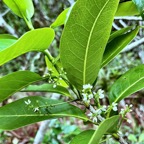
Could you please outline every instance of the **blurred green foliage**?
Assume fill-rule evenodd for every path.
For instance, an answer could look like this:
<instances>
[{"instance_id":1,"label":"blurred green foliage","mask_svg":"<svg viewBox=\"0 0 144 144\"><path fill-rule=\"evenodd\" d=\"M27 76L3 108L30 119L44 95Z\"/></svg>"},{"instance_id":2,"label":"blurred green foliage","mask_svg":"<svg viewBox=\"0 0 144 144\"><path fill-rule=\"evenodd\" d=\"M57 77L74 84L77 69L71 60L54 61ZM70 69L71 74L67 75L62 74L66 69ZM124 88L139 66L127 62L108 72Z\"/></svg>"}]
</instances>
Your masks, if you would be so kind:
<instances>
[{"instance_id":1,"label":"blurred green foliage","mask_svg":"<svg viewBox=\"0 0 144 144\"><path fill-rule=\"evenodd\" d=\"M32 22L35 28L47 27L51 26L50 25L62 11L66 8L70 6L70 4L68 0L43 0L37 1L39 0L34 0L35 12L35 13L32 19ZM12 72L19 70L27 70L34 71L42 75L43 75L46 70L46 67L44 58L43 54L38 53L29 53L24 55L23 55L8 63L0 67L0 76L5 75ZM6 5L1 1L0 0L1 5L0 6L0 14L7 12L3 17L6 23L14 30L14 34L18 36L19 37L27 31L28 31L28 28L25 23L24 20L15 15L10 11L8 11L8 9ZM51 53L53 56L57 56L59 51L58 46L59 48L59 41L62 31L62 27L55 29L56 33L56 37L52 44L50 48ZM3 27L0 27L0 34L9 33L9 32L4 25Z\"/></svg>"}]
</instances>

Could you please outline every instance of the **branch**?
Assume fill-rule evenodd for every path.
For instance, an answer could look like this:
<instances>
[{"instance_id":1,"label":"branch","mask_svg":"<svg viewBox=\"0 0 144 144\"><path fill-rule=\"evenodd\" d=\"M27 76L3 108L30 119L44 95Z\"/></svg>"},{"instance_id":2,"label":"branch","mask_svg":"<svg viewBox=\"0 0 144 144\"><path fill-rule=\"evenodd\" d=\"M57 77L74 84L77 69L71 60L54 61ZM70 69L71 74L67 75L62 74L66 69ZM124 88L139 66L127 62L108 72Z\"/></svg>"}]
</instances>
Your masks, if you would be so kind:
<instances>
[{"instance_id":1,"label":"branch","mask_svg":"<svg viewBox=\"0 0 144 144\"><path fill-rule=\"evenodd\" d=\"M127 52L131 50L141 44L144 43L144 38L141 38L141 39L134 42L128 45L122 52Z\"/></svg>"},{"instance_id":2,"label":"branch","mask_svg":"<svg viewBox=\"0 0 144 144\"><path fill-rule=\"evenodd\" d=\"M116 17L113 19L118 20L116 19L120 20L118 19L125 20L132 20L141 21L143 19L141 17L131 16L125 16L123 17Z\"/></svg>"},{"instance_id":3,"label":"branch","mask_svg":"<svg viewBox=\"0 0 144 144\"><path fill-rule=\"evenodd\" d=\"M4 27L10 34L17 36L17 34L16 34L14 29L9 25L7 24L5 20L4 20L2 16L4 14L0 15L0 27Z\"/></svg>"},{"instance_id":4,"label":"branch","mask_svg":"<svg viewBox=\"0 0 144 144\"><path fill-rule=\"evenodd\" d=\"M118 27L114 21L112 25L116 30L120 30L121 28L119 26Z\"/></svg>"},{"instance_id":5,"label":"branch","mask_svg":"<svg viewBox=\"0 0 144 144\"><path fill-rule=\"evenodd\" d=\"M72 5L74 5L72 4L76 1L72 0L68 0L71 6Z\"/></svg>"},{"instance_id":6,"label":"branch","mask_svg":"<svg viewBox=\"0 0 144 144\"><path fill-rule=\"evenodd\" d=\"M47 121L43 121L40 126L38 131L34 140L34 144L41 144L43 140L44 135L48 128L48 126L50 122L50 120L45 120Z\"/></svg>"},{"instance_id":7,"label":"branch","mask_svg":"<svg viewBox=\"0 0 144 144\"><path fill-rule=\"evenodd\" d=\"M48 129L49 127L49 123L50 125L51 120L45 120L47 121L43 121L40 126L38 131L37 132L37 133L34 140L34 144L41 144L43 140L44 136L44 135ZM51 98L54 99L59 99L60 98L60 94L52 94Z\"/></svg>"}]
</instances>

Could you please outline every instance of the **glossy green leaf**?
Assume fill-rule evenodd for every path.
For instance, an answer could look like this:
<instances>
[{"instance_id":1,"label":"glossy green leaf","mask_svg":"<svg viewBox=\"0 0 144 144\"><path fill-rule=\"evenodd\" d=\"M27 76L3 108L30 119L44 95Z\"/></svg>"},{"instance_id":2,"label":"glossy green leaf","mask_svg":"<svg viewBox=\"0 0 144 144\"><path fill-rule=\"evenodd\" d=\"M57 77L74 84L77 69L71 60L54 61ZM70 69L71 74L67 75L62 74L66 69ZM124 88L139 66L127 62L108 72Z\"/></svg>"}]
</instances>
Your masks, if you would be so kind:
<instances>
[{"instance_id":1,"label":"glossy green leaf","mask_svg":"<svg viewBox=\"0 0 144 144\"><path fill-rule=\"evenodd\" d=\"M118 102L123 99L137 91L138 91L144 88L144 65L140 65L132 69L127 72L116 81L112 86L110 90L108 95L110 103L114 102Z\"/></svg>"},{"instance_id":2,"label":"glossy green leaf","mask_svg":"<svg viewBox=\"0 0 144 144\"><path fill-rule=\"evenodd\" d=\"M99 144L100 141L103 136L103 135L107 133L108 130L109 132L109 128L110 129L117 126L118 122L120 117L117 115L118 116L114 116L107 119L102 122L94 133L90 140L88 144Z\"/></svg>"},{"instance_id":3,"label":"glossy green leaf","mask_svg":"<svg viewBox=\"0 0 144 144\"><path fill-rule=\"evenodd\" d=\"M132 0L135 4L139 12L144 19L144 0Z\"/></svg>"},{"instance_id":4,"label":"glossy green leaf","mask_svg":"<svg viewBox=\"0 0 144 144\"><path fill-rule=\"evenodd\" d=\"M0 51L4 50L7 46L8 47L13 44L17 41L17 38L11 35L7 34L0 34Z\"/></svg>"},{"instance_id":5,"label":"glossy green leaf","mask_svg":"<svg viewBox=\"0 0 144 144\"><path fill-rule=\"evenodd\" d=\"M63 11L62 11L58 17L56 19L51 25L50 27L54 28L62 25L66 24L66 23L68 19L72 9L75 3L71 6L72 7L67 8Z\"/></svg>"},{"instance_id":6,"label":"glossy green leaf","mask_svg":"<svg viewBox=\"0 0 144 144\"><path fill-rule=\"evenodd\" d=\"M88 131L84 131L79 134L73 138L71 142L69 143L72 144L88 144L88 143L90 139L94 133L94 130L86 130Z\"/></svg>"},{"instance_id":7,"label":"glossy green leaf","mask_svg":"<svg viewBox=\"0 0 144 144\"><path fill-rule=\"evenodd\" d=\"M33 15L34 13L34 8L32 0L3 0L4 3L17 15L22 18L25 18L29 20Z\"/></svg>"},{"instance_id":8,"label":"glossy green leaf","mask_svg":"<svg viewBox=\"0 0 144 144\"><path fill-rule=\"evenodd\" d=\"M98 74L104 50L110 34L113 20L115 12L117 8L119 0L113 0L115 1L107 0L78 0L74 6L70 14L70 16L67 22L63 32L60 44L60 47L61 61L64 68L67 73L67 76L71 83L77 87L78 89L82 89L83 84L93 84Z\"/></svg>"},{"instance_id":9,"label":"glossy green leaf","mask_svg":"<svg viewBox=\"0 0 144 144\"><path fill-rule=\"evenodd\" d=\"M102 67L106 65L112 60L114 59L116 55L120 53L135 37L137 34L139 30L139 27L138 27L134 30L132 30L132 31L125 34L119 36L114 39L109 43L107 45L103 56Z\"/></svg>"},{"instance_id":10,"label":"glossy green leaf","mask_svg":"<svg viewBox=\"0 0 144 144\"><path fill-rule=\"evenodd\" d=\"M55 67L54 66L54 65L46 56L45 59L48 70L51 70L53 76L59 76L59 74ZM58 81L60 85L64 87L68 87L68 86L64 80L60 79ZM58 65L59 64L61 63L59 61L55 61L57 62L53 62ZM60 68L62 68L61 66Z\"/></svg>"},{"instance_id":11,"label":"glossy green leaf","mask_svg":"<svg viewBox=\"0 0 144 144\"><path fill-rule=\"evenodd\" d=\"M29 86L25 89L22 91L31 92L48 92L59 93L66 96L71 97L71 96L68 90L64 87L57 85L55 89L53 86L55 84L44 84L42 85L31 85Z\"/></svg>"},{"instance_id":12,"label":"glossy green leaf","mask_svg":"<svg viewBox=\"0 0 144 144\"><path fill-rule=\"evenodd\" d=\"M0 108L0 129L6 130L10 130L14 129L30 124L44 120L48 119L64 117L74 117L79 118L86 121L88 120L83 111L77 107L74 106L68 103L57 100L54 100L42 97L37 96L33 96L31 97L27 97L14 102L6 105Z\"/></svg>"},{"instance_id":13,"label":"glossy green leaf","mask_svg":"<svg viewBox=\"0 0 144 144\"><path fill-rule=\"evenodd\" d=\"M116 13L115 16L130 16L139 15L139 13L136 6L135 5L132 1L128 1L126 2L120 3L119 5Z\"/></svg>"},{"instance_id":14,"label":"glossy green leaf","mask_svg":"<svg viewBox=\"0 0 144 144\"><path fill-rule=\"evenodd\" d=\"M0 66L13 59L25 53L32 51L43 51L48 48L52 41L53 41L55 34L54 35L54 30L50 28L40 28L42 29L38 29L30 31L26 33L15 43L9 47L0 52Z\"/></svg>"},{"instance_id":15,"label":"glossy green leaf","mask_svg":"<svg viewBox=\"0 0 144 144\"><path fill-rule=\"evenodd\" d=\"M30 84L31 84L37 81L42 80L42 77L35 73L28 71L18 71L20 72L15 72L5 76L1 78L0 79L0 102L1 102L16 92L19 91Z\"/></svg>"},{"instance_id":16,"label":"glossy green leaf","mask_svg":"<svg viewBox=\"0 0 144 144\"><path fill-rule=\"evenodd\" d=\"M54 66L54 65L46 56L45 59L48 70L52 71L53 75L58 76L59 74L55 67Z\"/></svg>"},{"instance_id":17,"label":"glossy green leaf","mask_svg":"<svg viewBox=\"0 0 144 144\"><path fill-rule=\"evenodd\" d=\"M110 42L117 37L126 33L132 29L133 27L134 26L129 26L124 28L123 28L119 30L113 31L112 34L111 34L108 42Z\"/></svg>"},{"instance_id":18,"label":"glossy green leaf","mask_svg":"<svg viewBox=\"0 0 144 144\"><path fill-rule=\"evenodd\" d=\"M67 18L68 13L70 9L71 8L68 8L66 9L61 13L60 14L57 18L51 25L50 27L54 28L62 25L66 23L65 22Z\"/></svg>"}]
</instances>

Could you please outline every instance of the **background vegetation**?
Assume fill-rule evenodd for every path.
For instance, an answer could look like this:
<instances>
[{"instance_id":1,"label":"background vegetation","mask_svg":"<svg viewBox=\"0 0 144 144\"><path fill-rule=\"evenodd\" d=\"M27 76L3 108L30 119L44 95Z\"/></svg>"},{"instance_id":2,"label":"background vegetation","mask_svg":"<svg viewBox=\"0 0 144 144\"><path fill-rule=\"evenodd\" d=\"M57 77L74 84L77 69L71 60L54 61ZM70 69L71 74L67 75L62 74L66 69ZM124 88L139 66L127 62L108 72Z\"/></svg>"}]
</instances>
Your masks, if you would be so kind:
<instances>
[{"instance_id":1,"label":"background vegetation","mask_svg":"<svg viewBox=\"0 0 144 144\"><path fill-rule=\"evenodd\" d=\"M22 144L27 143L39 143L36 140L36 135L37 131L45 135L41 140L43 144L59 144L68 143L72 137L84 130L92 127L92 125L85 126L80 120L74 119L68 119L66 118L62 121L61 119L57 120L53 120L49 121L28 126L14 131L9 131L5 132L0 130L0 143L11 144L11 143L15 144L20 143ZM129 47L128 47L120 54L107 66L102 69L99 74L99 87L107 91L113 82L125 72L131 68L140 64L144 62L144 54L143 35L144 37L143 29L141 29L138 35ZM136 144L143 144L144 142L144 96L143 98L144 92L143 90L127 98L121 102L119 107L125 107L125 104L133 103L133 109L132 113L128 113L127 117L132 120L131 124L126 123L122 129L122 133L123 137L131 143ZM44 27L48 27L62 11L66 8L70 6L72 1L64 0L34 0L35 10L35 14L33 18L33 23L35 28ZM44 58L40 53L28 53L19 57L5 65L0 66L0 77L9 73L20 70L28 70L36 72L40 74L44 74L47 70L45 63ZM12 34L16 36L20 36L28 30L28 29L24 21L15 15L0 1L0 34L7 33ZM143 25L144 23L139 17L135 20L123 19L120 18L114 21L113 30L122 28L131 25L136 24ZM53 56L57 56L59 51L59 41L63 27L56 29L56 38L51 46L50 50ZM0 105L3 105L26 95L22 93L20 94L15 94L12 98L4 102ZM109 139L104 143L113 144L117 144L113 140ZM103 103L107 103L107 99L103 99ZM43 125L46 128L41 131ZM45 93L45 95L52 95ZM29 92L28 95L32 95ZM136 44L136 46L133 45Z\"/></svg>"}]
</instances>

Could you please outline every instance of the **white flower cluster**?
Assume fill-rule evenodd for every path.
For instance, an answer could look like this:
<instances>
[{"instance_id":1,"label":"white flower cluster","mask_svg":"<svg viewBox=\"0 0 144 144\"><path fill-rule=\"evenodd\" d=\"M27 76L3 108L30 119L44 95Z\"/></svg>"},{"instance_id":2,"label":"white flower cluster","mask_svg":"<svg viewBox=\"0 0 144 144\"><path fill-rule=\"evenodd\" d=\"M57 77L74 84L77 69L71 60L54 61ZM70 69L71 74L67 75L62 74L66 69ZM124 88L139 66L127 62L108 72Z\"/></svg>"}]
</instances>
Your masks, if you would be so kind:
<instances>
[{"instance_id":1,"label":"white flower cluster","mask_svg":"<svg viewBox=\"0 0 144 144\"><path fill-rule=\"evenodd\" d=\"M118 106L118 104L114 102L113 101L112 106L113 111L118 111L117 104Z\"/></svg>"},{"instance_id":2,"label":"white flower cluster","mask_svg":"<svg viewBox=\"0 0 144 144\"><path fill-rule=\"evenodd\" d=\"M23 102L28 106L30 106L30 108L32 108L34 112L38 112L39 111L39 107L35 107L34 109L32 104L31 106L31 100L29 99L26 101Z\"/></svg>"},{"instance_id":3,"label":"white flower cluster","mask_svg":"<svg viewBox=\"0 0 144 144\"><path fill-rule=\"evenodd\" d=\"M90 118L90 120L91 118L93 122L96 123L99 121L97 120L102 121L106 119L100 115L102 114L102 113L106 111L106 106L102 106L102 107L96 110L93 106L90 105L90 113L88 115Z\"/></svg>"},{"instance_id":4,"label":"white flower cluster","mask_svg":"<svg viewBox=\"0 0 144 144\"><path fill-rule=\"evenodd\" d=\"M91 89L94 88L89 84L85 84L87 85L83 85L82 95L83 97L83 101L88 107L90 104L90 100L94 97Z\"/></svg>"},{"instance_id":5,"label":"white flower cluster","mask_svg":"<svg viewBox=\"0 0 144 144\"><path fill-rule=\"evenodd\" d=\"M126 107L126 109L124 109L122 108L120 112L120 113L122 116L126 114L127 113L133 111L130 109L134 106L132 104L130 105L125 105Z\"/></svg>"},{"instance_id":6,"label":"white flower cluster","mask_svg":"<svg viewBox=\"0 0 144 144\"><path fill-rule=\"evenodd\" d=\"M124 109L122 108L120 112L120 113L124 119L125 117L125 116L127 113L133 111L130 109L134 106L132 104L130 105L126 105L126 109ZM133 122L129 119L126 119L129 124Z\"/></svg>"},{"instance_id":7,"label":"white flower cluster","mask_svg":"<svg viewBox=\"0 0 144 144\"><path fill-rule=\"evenodd\" d=\"M31 100L29 98L28 101L24 101L24 102L26 105L30 105L31 104Z\"/></svg>"},{"instance_id":8,"label":"white flower cluster","mask_svg":"<svg viewBox=\"0 0 144 144\"><path fill-rule=\"evenodd\" d=\"M104 90L100 89L97 91L97 93L100 99L103 99L105 97L104 94Z\"/></svg>"}]
</instances>

